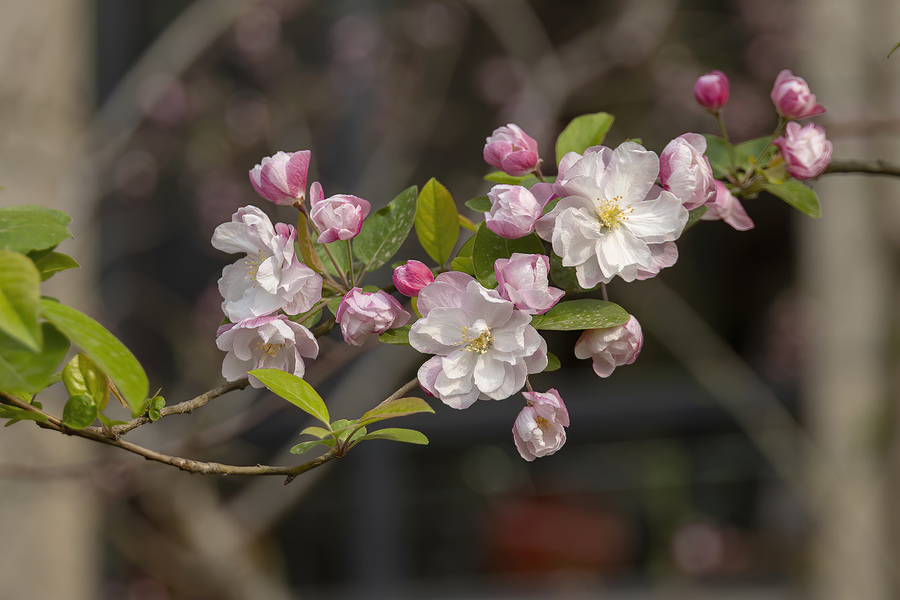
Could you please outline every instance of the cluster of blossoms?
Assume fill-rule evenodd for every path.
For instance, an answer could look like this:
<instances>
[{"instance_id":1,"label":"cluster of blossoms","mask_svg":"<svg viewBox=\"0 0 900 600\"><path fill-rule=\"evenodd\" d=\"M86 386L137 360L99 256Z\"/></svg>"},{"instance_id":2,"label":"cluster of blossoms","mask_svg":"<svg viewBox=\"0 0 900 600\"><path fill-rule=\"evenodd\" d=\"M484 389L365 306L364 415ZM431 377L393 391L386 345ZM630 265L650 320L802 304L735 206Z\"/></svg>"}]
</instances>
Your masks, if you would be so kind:
<instances>
[{"instance_id":1,"label":"cluster of blossoms","mask_svg":"<svg viewBox=\"0 0 900 600\"><path fill-rule=\"evenodd\" d=\"M412 299L409 311L388 291L359 287L363 273L354 273L352 240L359 235L372 206L364 199L342 194L326 198L319 182L312 182L305 207L310 152L278 153L250 170L251 184L262 198L301 210L302 237L290 224L273 224L262 211L247 205L214 232L213 247L246 256L224 269L219 286L228 323L219 329L217 345L227 352L222 371L228 381L243 377L253 368L272 367L303 377L305 360L317 357L318 345L312 330L324 305L331 306L345 342L355 346L408 324L408 343L419 352L432 355L417 371L420 388L455 409L466 409L479 400L503 400L521 392L526 402L512 428L515 446L526 461L555 453L564 444L570 415L557 389L535 392L527 379L549 367L548 345L539 332L540 319L552 316L566 292L552 285L550 251L586 291L611 282L616 276L627 282L651 278L678 260L676 243L691 219L722 220L738 231L755 227L737 196L753 197L763 181L774 182L778 166L791 177L808 180L821 174L830 160L831 146L820 127L811 124L801 128L794 120L825 112L803 80L784 70L776 80L771 97L781 118L775 134L755 162L738 167L733 156L722 181L717 180L708 154L708 137L688 132L670 141L659 155L632 141L613 148L600 145L566 153L559 162L556 178L544 178L537 142L514 123L496 129L484 145L483 158L515 183L496 184L487 195L491 206L484 214L484 230L507 240L527 237L545 252L492 255L493 277L473 276L474 271L434 269L415 259L395 267L392 278L397 293ZM633 363L641 351L644 336L636 318L623 312L617 326L584 330L573 351L578 359L590 359L598 377L609 377L617 367ZM694 91L697 102L715 116L724 133L720 141L732 152L720 113L730 96L727 77L717 70L698 78ZM347 273L334 258L328 244L346 244ZM330 272L317 262L313 238L335 267ZM303 265L295 251L295 241L309 244L302 254L317 264Z\"/></svg>"}]
</instances>

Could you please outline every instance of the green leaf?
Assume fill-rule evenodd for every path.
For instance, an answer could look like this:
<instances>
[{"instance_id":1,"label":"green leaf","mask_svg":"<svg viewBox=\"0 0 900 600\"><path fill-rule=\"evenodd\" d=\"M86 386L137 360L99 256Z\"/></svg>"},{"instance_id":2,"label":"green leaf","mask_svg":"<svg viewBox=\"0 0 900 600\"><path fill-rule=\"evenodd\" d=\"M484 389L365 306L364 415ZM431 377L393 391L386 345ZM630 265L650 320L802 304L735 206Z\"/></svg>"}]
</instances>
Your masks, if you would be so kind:
<instances>
[{"instance_id":1,"label":"green leaf","mask_svg":"<svg viewBox=\"0 0 900 600\"><path fill-rule=\"evenodd\" d=\"M900 49L900 42L898 42L891 50L887 56L889 58L899 47Z\"/></svg>"},{"instance_id":2,"label":"green leaf","mask_svg":"<svg viewBox=\"0 0 900 600\"><path fill-rule=\"evenodd\" d=\"M346 273L349 267L349 261L346 243L330 243L326 245L316 243L315 250L325 271L334 276L340 275L335 265L335 261L339 267Z\"/></svg>"},{"instance_id":3,"label":"green leaf","mask_svg":"<svg viewBox=\"0 0 900 600\"><path fill-rule=\"evenodd\" d=\"M492 209L492 204L488 196L479 196L471 199L465 202L465 205L472 210L481 213L488 212Z\"/></svg>"},{"instance_id":4,"label":"green leaf","mask_svg":"<svg viewBox=\"0 0 900 600\"><path fill-rule=\"evenodd\" d=\"M65 356L70 346L69 340L51 324L46 322L41 324L44 343L43 352L36 354L31 352L7 336L0 334L0 390L16 393L35 393L56 382L55 371Z\"/></svg>"},{"instance_id":5,"label":"green leaf","mask_svg":"<svg viewBox=\"0 0 900 600\"><path fill-rule=\"evenodd\" d=\"M416 212L417 188L413 186L403 191L387 205L368 217L364 222L360 233L353 242L354 253L364 264L366 271L370 272L391 260L406 239L412 227Z\"/></svg>"},{"instance_id":6,"label":"green leaf","mask_svg":"<svg viewBox=\"0 0 900 600\"><path fill-rule=\"evenodd\" d=\"M147 397L149 385L146 373L134 356L124 345L99 323L73 308L45 299L41 299L41 312L44 318L51 322L97 364L101 370L107 374L131 409L134 417L143 413L145 401Z\"/></svg>"},{"instance_id":7,"label":"green leaf","mask_svg":"<svg viewBox=\"0 0 900 600\"><path fill-rule=\"evenodd\" d=\"M314 440L300 443L292 447L289 451L293 454L302 454L314 447L318 445L323 445L327 447L333 447L335 442L330 438L326 440Z\"/></svg>"},{"instance_id":8,"label":"green leaf","mask_svg":"<svg viewBox=\"0 0 900 600\"><path fill-rule=\"evenodd\" d=\"M510 175L502 171L495 171L485 176L484 179L492 183L512 185L519 185L530 189L534 184L539 182L540 180L537 176L531 173L523 176L516 176Z\"/></svg>"},{"instance_id":9,"label":"green leaf","mask_svg":"<svg viewBox=\"0 0 900 600\"><path fill-rule=\"evenodd\" d=\"M316 437L320 439L331 436L332 432L328 429L316 426L310 426L301 431L299 435L311 435Z\"/></svg>"},{"instance_id":10,"label":"green leaf","mask_svg":"<svg viewBox=\"0 0 900 600\"><path fill-rule=\"evenodd\" d=\"M612 115L604 112L579 116L572 120L559 136L556 143L556 161L558 165L564 155L573 151L581 154L589 147L602 144L606 134L612 126L614 119Z\"/></svg>"},{"instance_id":11,"label":"green leaf","mask_svg":"<svg viewBox=\"0 0 900 600\"><path fill-rule=\"evenodd\" d=\"M683 229L682 234L690 228L700 221L701 217L708 211L708 207L704 206L700 206L689 211L689 217Z\"/></svg>"},{"instance_id":12,"label":"green leaf","mask_svg":"<svg viewBox=\"0 0 900 600\"><path fill-rule=\"evenodd\" d=\"M388 330L379 336L379 341L389 344L400 345L409 345L409 341L408 337L411 325L405 325L400 327Z\"/></svg>"},{"instance_id":13,"label":"green leaf","mask_svg":"<svg viewBox=\"0 0 900 600\"><path fill-rule=\"evenodd\" d=\"M716 178L721 178L731 171L731 161L728 153L727 144L723 138L708 134L704 134L707 144L706 155L709 160ZM755 167L751 162L767 148L770 137L761 137L744 142L733 147L736 166L739 170L751 170Z\"/></svg>"},{"instance_id":14,"label":"green leaf","mask_svg":"<svg viewBox=\"0 0 900 600\"><path fill-rule=\"evenodd\" d=\"M260 380L269 390L290 402L324 423L330 425L328 410L320 395L315 391L311 385L301 378L289 373L276 369L256 369L247 373Z\"/></svg>"},{"instance_id":15,"label":"green leaf","mask_svg":"<svg viewBox=\"0 0 900 600\"><path fill-rule=\"evenodd\" d=\"M456 257L451 262L451 270L465 273L471 275L475 276L474 262L471 257Z\"/></svg>"},{"instance_id":16,"label":"green leaf","mask_svg":"<svg viewBox=\"0 0 900 600\"><path fill-rule=\"evenodd\" d=\"M384 402L363 414L359 421L360 423L369 424L381 420L405 416L422 413L434 413L433 409L425 400L414 397L407 397Z\"/></svg>"},{"instance_id":17,"label":"green leaf","mask_svg":"<svg viewBox=\"0 0 900 600\"><path fill-rule=\"evenodd\" d=\"M629 318L629 314L620 306L611 302L593 299L581 299L561 302L542 315L536 315L532 320L531 325L537 329L560 331L567 331L606 328L624 324Z\"/></svg>"},{"instance_id":18,"label":"green leaf","mask_svg":"<svg viewBox=\"0 0 900 600\"><path fill-rule=\"evenodd\" d=\"M107 376L93 360L83 353L79 353L69 361L63 370L62 379L67 390L71 396L80 395L90 396L100 411L105 409L110 393Z\"/></svg>"},{"instance_id":19,"label":"green leaf","mask_svg":"<svg viewBox=\"0 0 900 600\"><path fill-rule=\"evenodd\" d=\"M815 192L806 185L795 179L792 179L780 184L770 183L763 184L763 189L772 194L780 198L793 207L803 213L813 218L817 218L821 217L821 210L819 200Z\"/></svg>"},{"instance_id":20,"label":"green leaf","mask_svg":"<svg viewBox=\"0 0 900 600\"><path fill-rule=\"evenodd\" d=\"M160 411L165 407L165 400L163 396L156 395L150 399L149 406L147 410L147 414L149 419L154 422L159 420L162 416Z\"/></svg>"},{"instance_id":21,"label":"green leaf","mask_svg":"<svg viewBox=\"0 0 900 600\"><path fill-rule=\"evenodd\" d=\"M0 332L5 333L36 354L41 350L41 332L38 321L40 294L40 275L33 262L25 256L16 252L0 250Z\"/></svg>"},{"instance_id":22,"label":"green leaf","mask_svg":"<svg viewBox=\"0 0 900 600\"><path fill-rule=\"evenodd\" d=\"M573 267L566 267L562 265L562 259L555 254L551 252L550 257L550 277L556 286L570 293L578 293L588 291L580 286L577 279L576 269ZM596 289L599 285L589 289Z\"/></svg>"},{"instance_id":23,"label":"green leaf","mask_svg":"<svg viewBox=\"0 0 900 600\"><path fill-rule=\"evenodd\" d=\"M101 413L98 416L99 419L104 426L108 428L111 428L117 425L123 425L128 423L128 421L118 420L113 420Z\"/></svg>"},{"instance_id":24,"label":"green leaf","mask_svg":"<svg viewBox=\"0 0 900 600\"><path fill-rule=\"evenodd\" d=\"M449 260L459 236L459 215L454 201L448 190L434 178L430 178L418 195L414 220L417 235L421 245L432 259L439 265L443 265Z\"/></svg>"},{"instance_id":25,"label":"green leaf","mask_svg":"<svg viewBox=\"0 0 900 600\"><path fill-rule=\"evenodd\" d=\"M12 419L4 426L8 426L22 420L31 420L37 422L45 422L49 420L47 416L43 414L12 406L0 405L0 418Z\"/></svg>"},{"instance_id":26,"label":"green leaf","mask_svg":"<svg viewBox=\"0 0 900 600\"><path fill-rule=\"evenodd\" d=\"M322 316L322 310L318 310L310 315L299 324L311 330L320 320Z\"/></svg>"},{"instance_id":27,"label":"green leaf","mask_svg":"<svg viewBox=\"0 0 900 600\"><path fill-rule=\"evenodd\" d=\"M419 431L400 428L385 428L367 434L361 439L368 440L381 439L414 444L427 445L428 441L427 437Z\"/></svg>"},{"instance_id":28,"label":"green leaf","mask_svg":"<svg viewBox=\"0 0 900 600\"><path fill-rule=\"evenodd\" d=\"M325 266L319 256L317 245L311 238L309 229L307 225L307 216L302 212L300 212L298 218L296 249L299 249L299 255L305 264L318 273L323 274L326 272Z\"/></svg>"},{"instance_id":29,"label":"green leaf","mask_svg":"<svg viewBox=\"0 0 900 600\"><path fill-rule=\"evenodd\" d=\"M548 360L548 364L543 372L550 372L558 370L561 366L560 360L554 354L547 352Z\"/></svg>"},{"instance_id":30,"label":"green leaf","mask_svg":"<svg viewBox=\"0 0 900 600\"><path fill-rule=\"evenodd\" d=\"M330 298L327 302L327 307L335 317L338 308L343 298L343 295L337 296Z\"/></svg>"},{"instance_id":31,"label":"green leaf","mask_svg":"<svg viewBox=\"0 0 900 600\"><path fill-rule=\"evenodd\" d=\"M66 226L71 222L71 218L62 211L33 205L22 205L0 208L0 250L8 250L22 253L49 248L57 245L64 240L73 236Z\"/></svg>"},{"instance_id":32,"label":"green leaf","mask_svg":"<svg viewBox=\"0 0 900 600\"><path fill-rule=\"evenodd\" d=\"M534 254L543 254L544 250L541 240L535 233L516 239L509 239L501 237L485 227L481 227L475 237L472 256L476 277L482 285L493 288L497 285L494 269L494 262L499 258L510 258L513 253Z\"/></svg>"},{"instance_id":33,"label":"green leaf","mask_svg":"<svg viewBox=\"0 0 900 600\"><path fill-rule=\"evenodd\" d=\"M62 420L63 424L73 429L82 429L91 425L97 419L99 412L93 398L87 395L78 394L70 397L64 408Z\"/></svg>"},{"instance_id":34,"label":"green leaf","mask_svg":"<svg viewBox=\"0 0 900 600\"><path fill-rule=\"evenodd\" d=\"M51 252L34 262L40 273L41 281L45 281L58 272L69 269L76 268L80 266L75 260L66 254L55 252Z\"/></svg>"}]
</instances>

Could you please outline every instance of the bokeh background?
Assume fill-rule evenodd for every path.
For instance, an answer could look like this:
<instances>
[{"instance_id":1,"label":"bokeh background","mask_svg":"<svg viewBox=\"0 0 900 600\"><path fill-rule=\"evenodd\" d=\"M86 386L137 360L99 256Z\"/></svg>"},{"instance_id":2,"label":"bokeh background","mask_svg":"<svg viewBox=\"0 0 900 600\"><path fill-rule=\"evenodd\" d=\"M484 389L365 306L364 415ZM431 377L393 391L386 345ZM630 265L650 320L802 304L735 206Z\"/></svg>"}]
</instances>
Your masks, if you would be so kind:
<instances>
[{"instance_id":1,"label":"bokeh background","mask_svg":"<svg viewBox=\"0 0 900 600\"><path fill-rule=\"evenodd\" d=\"M757 228L739 233L720 222L702 223L679 240L680 261L652 281L610 285L610 296L639 318L647 337L640 360L603 381L570 353L577 335L546 336L563 369L534 378L536 388L558 387L570 410L569 440L561 452L531 464L518 458L509 432L521 402L480 403L463 412L436 405L436 414L410 421L432 439L427 448L375 442L284 487L280 479L219 479L188 474L21 424L0 433L0 537L3 541L0 598L129 599L492 599L507 598L888 599L900 596L897 327L900 190L895 182L839 174L815 182L825 216L816 222L765 195L746 204ZM480 149L493 128L514 121L538 140L546 163L552 162L554 138L574 115L605 110L617 117L607 144L638 138L658 153L671 138L687 131L715 133L715 124L691 97L695 78L711 69L725 70L732 84L725 120L738 141L769 134L777 121L768 95L776 74L785 67L806 78L828 111L822 118L839 158L900 158L899 57L886 55L900 38L898 6L885 0L635 0L627 2L526 0L44 0L30 3L2 0L0 18L0 205L38 203L66 210L74 219L66 248L84 267L55 277L47 291L99 318L134 351L171 404L218 385L222 355L213 342L221 316L216 281L232 258L210 248L211 232L240 206L257 203L275 219L293 220L291 211L266 204L254 194L245 173L277 150L312 149L311 174L330 193L353 193L381 207L403 189L437 177L461 203L489 190ZM194 415L167 419L128 436L167 453L226 463L288 463L305 415L271 395L248 389L219 399ZM335 415L353 417L413 377L422 357L410 349L383 346L365 354L345 346L334 331L307 373ZM413 240L402 256L425 258ZM371 281L386 284L391 274L382 268Z\"/></svg>"}]
</instances>

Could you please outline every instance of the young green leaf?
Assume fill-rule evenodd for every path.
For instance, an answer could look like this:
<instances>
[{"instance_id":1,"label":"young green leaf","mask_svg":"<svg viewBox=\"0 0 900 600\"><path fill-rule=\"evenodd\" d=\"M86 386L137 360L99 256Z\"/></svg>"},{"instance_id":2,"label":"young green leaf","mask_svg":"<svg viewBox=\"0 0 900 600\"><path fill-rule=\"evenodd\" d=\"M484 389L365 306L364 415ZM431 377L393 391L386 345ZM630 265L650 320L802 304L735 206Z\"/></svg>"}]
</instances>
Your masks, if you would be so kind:
<instances>
[{"instance_id":1,"label":"young green leaf","mask_svg":"<svg viewBox=\"0 0 900 600\"><path fill-rule=\"evenodd\" d=\"M427 437L419 431L400 428L385 428L367 434L361 439L368 440L381 439L423 445L427 445L428 441Z\"/></svg>"},{"instance_id":2,"label":"young green leaf","mask_svg":"<svg viewBox=\"0 0 900 600\"><path fill-rule=\"evenodd\" d=\"M472 257L476 277L481 284L487 287L495 287L497 283L494 268L494 262L499 258L510 258L513 253L536 254L542 254L544 250L542 242L535 233L516 239L507 239L496 234L486 227L481 227L475 236Z\"/></svg>"},{"instance_id":3,"label":"young green leaf","mask_svg":"<svg viewBox=\"0 0 900 600\"><path fill-rule=\"evenodd\" d=\"M38 321L40 294L40 274L32 261L25 256L16 252L0 250L0 331L11 337L33 352L40 352L42 344L40 327Z\"/></svg>"},{"instance_id":4,"label":"young green leaf","mask_svg":"<svg viewBox=\"0 0 900 600\"><path fill-rule=\"evenodd\" d=\"M559 358L553 354L548 352L548 364L543 372L550 372L558 370L561 366Z\"/></svg>"},{"instance_id":5,"label":"young green leaf","mask_svg":"<svg viewBox=\"0 0 900 600\"><path fill-rule=\"evenodd\" d=\"M29 420L37 422L47 422L49 419L46 415L28 410L12 406L0 405L0 418L12 419L4 426L8 426L22 420Z\"/></svg>"},{"instance_id":6,"label":"young green leaf","mask_svg":"<svg viewBox=\"0 0 900 600\"><path fill-rule=\"evenodd\" d=\"M389 344L400 345L409 345L409 340L408 338L411 325L405 325L400 327L388 330L379 336L379 341Z\"/></svg>"},{"instance_id":7,"label":"young green leaf","mask_svg":"<svg viewBox=\"0 0 900 600\"><path fill-rule=\"evenodd\" d=\"M20 394L37 392L54 383L54 373L69 349L69 340L51 324L46 322L41 324L44 347L41 353L36 354L28 350L8 336L0 333L0 390Z\"/></svg>"},{"instance_id":8,"label":"young green leaf","mask_svg":"<svg viewBox=\"0 0 900 600\"><path fill-rule=\"evenodd\" d=\"M485 176L484 179L490 182L499 184L518 185L525 187L529 189L536 183L540 181L535 175L530 173L523 176L513 176L501 171L496 171Z\"/></svg>"},{"instance_id":9,"label":"young green leaf","mask_svg":"<svg viewBox=\"0 0 900 600\"><path fill-rule=\"evenodd\" d=\"M290 402L324 423L330 425L328 410L323 400L310 384L301 378L289 373L276 369L256 369L247 373L257 378L272 392Z\"/></svg>"},{"instance_id":10,"label":"young green leaf","mask_svg":"<svg viewBox=\"0 0 900 600\"><path fill-rule=\"evenodd\" d=\"M334 447L335 441L331 438L321 440L314 440L300 443L292 447L289 451L293 454L302 454L314 447L318 445L323 445L327 447Z\"/></svg>"},{"instance_id":11,"label":"young green leaf","mask_svg":"<svg viewBox=\"0 0 900 600\"><path fill-rule=\"evenodd\" d=\"M575 117L557 138L556 149L556 159L557 165L564 155L571 151L582 153L589 147L602 144L606 134L612 126L614 119L612 115L603 112Z\"/></svg>"},{"instance_id":12,"label":"young green leaf","mask_svg":"<svg viewBox=\"0 0 900 600\"><path fill-rule=\"evenodd\" d=\"M629 314L620 306L611 302L593 299L581 299L561 302L542 315L536 315L532 320L531 325L537 329L545 330L566 331L606 328L624 324L629 318Z\"/></svg>"},{"instance_id":13,"label":"young green leaf","mask_svg":"<svg viewBox=\"0 0 900 600\"><path fill-rule=\"evenodd\" d=\"M700 221L701 217L708 211L708 207L704 206L699 206L689 211L689 217L683 229L682 233L683 233Z\"/></svg>"},{"instance_id":14,"label":"young green leaf","mask_svg":"<svg viewBox=\"0 0 900 600\"><path fill-rule=\"evenodd\" d=\"M149 383L143 368L130 351L104 327L91 318L75 309L43 298L40 303L42 316L54 325L71 340L107 374L131 409L134 416L142 415L149 388Z\"/></svg>"},{"instance_id":15,"label":"young green leaf","mask_svg":"<svg viewBox=\"0 0 900 600\"><path fill-rule=\"evenodd\" d=\"M90 396L100 411L105 409L110 393L108 382L106 375L93 360L83 353L79 353L68 362L62 373L62 380L67 390L71 396L80 395Z\"/></svg>"},{"instance_id":16,"label":"young green leaf","mask_svg":"<svg viewBox=\"0 0 900 600\"><path fill-rule=\"evenodd\" d=\"M431 178L422 189L417 198L416 210L414 219L416 232L421 245L432 259L440 265L444 265L451 255L459 236L459 215L454 201L448 190L434 178Z\"/></svg>"},{"instance_id":17,"label":"young green leaf","mask_svg":"<svg viewBox=\"0 0 900 600\"><path fill-rule=\"evenodd\" d=\"M780 184L770 183L763 184L763 188L768 192L778 197L799 211L811 217L816 218L821 217L821 209L818 197L814 191L796 179L791 179Z\"/></svg>"},{"instance_id":18,"label":"young green leaf","mask_svg":"<svg viewBox=\"0 0 900 600\"><path fill-rule=\"evenodd\" d=\"M370 272L391 260L405 240L412 228L416 211L417 187L413 186L403 191L387 205L369 216L363 223L360 234L353 240L353 249L355 254L364 264L366 270Z\"/></svg>"},{"instance_id":19,"label":"young green leaf","mask_svg":"<svg viewBox=\"0 0 900 600\"><path fill-rule=\"evenodd\" d=\"M78 394L70 397L64 408L62 420L63 424L73 429L82 429L89 426L96 420L99 413L98 409L91 396Z\"/></svg>"},{"instance_id":20,"label":"young green leaf","mask_svg":"<svg viewBox=\"0 0 900 600\"><path fill-rule=\"evenodd\" d=\"M316 426L310 426L301 431L299 435L311 435L316 437L320 439L330 436L332 432L328 429Z\"/></svg>"},{"instance_id":21,"label":"young green leaf","mask_svg":"<svg viewBox=\"0 0 900 600\"><path fill-rule=\"evenodd\" d=\"M314 247L317 256L318 256L323 267L326 272L334 276L339 276L338 267L345 273L349 270L349 263L347 247L345 243L331 243L326 245L317 243Z\"/></svg>"},{"instance_id":22,"label":"young green leaf","mask_svg":"<svg viewBox=\"0 0 900 600\"><path fill-rule=\"evenodd\" d=\"M489 212L492 207L492 204L488 196L478 196L465 202L465 205L472 210L480 213Z\"/></svg>"},{"instance_id":23,"label":"young green leaf","mask_svg":"<svg viewBox=\"0 0 900 600\"><path fill-rule=\"evenodd\" d=\"M71 233L66 226L71 222L71 218L62 211L33 205L23 205L0 208L0 250L7 250L23 253L50 248L71 237Z\"/></svg>"},{"instance_id":24,"label":"young green leaf","mask_svg":"<svg viewBox=\"0 0 900 600\"><path fill-rule=\"evenodd\" d=\"M147 415L150 420L154 422L159 420L161 417L161 411L165 406L165 400L163 396L156 395L150 399L147 411Z\"/></svg>"},{"instance_id":25,"label":"young green leaf","mask_svg":"<svg viewBox=\"0 0 900 600\"><path fill-rule=\"evenodd\" d=\"M76 268L80 266L75 260L66 254L55 252L50 252L34 262L40 273L41 281L45 281L58 272L69 269Z\"/></svg>"},{"instance_id":26,"label":"young green leaf","mask_svg":"<svg viewBox=\"0 0 900 600\"><path fill-rule=\"evenodd\" d=\"M422 413L434 413L433 408L424 400L414 397L407 397L384 402L363 414L358 422L368 424L381 420L405 416Z\"/></svg>"}]
</instances>

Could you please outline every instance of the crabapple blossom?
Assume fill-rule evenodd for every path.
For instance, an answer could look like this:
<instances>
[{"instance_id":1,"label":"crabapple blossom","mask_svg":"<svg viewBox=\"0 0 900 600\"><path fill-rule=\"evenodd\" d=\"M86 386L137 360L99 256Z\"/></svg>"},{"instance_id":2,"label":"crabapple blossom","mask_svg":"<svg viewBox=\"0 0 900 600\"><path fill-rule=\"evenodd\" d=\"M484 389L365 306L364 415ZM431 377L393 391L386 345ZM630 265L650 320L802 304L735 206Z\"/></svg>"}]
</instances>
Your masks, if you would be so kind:
<instances>
[{"instance_id":1,"label":"crabapple blossom","mask_svg":"<svg viewBox=\"0 0 900 600\"><path fill-rule=\"evenodd\" d=\"M434 276L430 268L422 262L415 260L409 260L405 264L401 265L394 269L392 276L392 280L397 290L402 294L409 297L416 297L422 288L434 281Z\"/></svg>"},{"instance_id":2,"label":"crabapple blossom","mask_svg":"<svg viewBox=\"0 0 900 600\"><path fill-rule=\"evenodd\" d=\"M530 190L522 186L501 184L493 186L488 195L492 205L490 212L485 212L485 226L493 232L502 237L510 239L520 238L533 232L535 223L542 215L543 206L535 197Z\"/></svg>"},{"instance_id":3,"label":"crabapple blossom","mask_svg":"<svg viewBox=\"0 0 900 600\"><path fill-rule=\"evenodd\" d=\"M567 156L563 181L555 186L560 199L556 206L536 223L536 231L543 239L551 241L554 252L561 257L563 266L575 267L578 284L584 288L591 288L602 282L607 284L617 275L626 281L634 281L641 271L648 272L654 268L652 245L673 241L679 237L688 219L688 212L674 194L655 185L659 172L659 157L635 142L625 142L614 150L602 146L576 159Z\"/></svg>"},{"instance_id":4,"label":"crabapple blossom","mask_svg":"<svg viewBox=\"0 0 900 600\"><path fill-rule=\"evenodd\" d=\"M741 203L729 190L725 184L717 180L715 183L717 192L714 201L707 204L707 212L701 216L701 220L722 220L735 229L739 231L745 231L751 229L755 226Z\"/></svg>"},{"instance_id":5,"label":"crabapple blossom","mask_svg":"<svg viewBox=\"0 0 900 600\"><path fill-rule=\"evenodd\" d=\"M563 290L549 286L548 276L550 268L549 258L545 255L513 253L510 259L500 258L494 262L494 270L498 283L497 290L502 298L513 302L518 310L531 314L544 314L566 294Z\"/></svg>"},{"instance_id":6,"label":"crabapple blossom","mask_svg":"<svg viewBox=\"0 0 900 600\"><path fill-rule=\"evenodd\" d=\"M249 172L250 181L253 187L261 197L279 205L288 205L301 204L305 198L307 179L311 152L307 150L289 153L281 151L270 157L266 157Z\"/></svg>"},{"instance_id":7,"label":"crabapple blossom","mask_svg":"<svg viewBox=\"0 0 900 600\"><path fill-rule=\"evenodd\" d=\"M580 359L592 358L594 371L599 376L605 378L610 376L616 367L633 363L639 354L643 343L643 335L639 322L632 316L622 325L606 328L586 330L575 344L575 356Z\"/></svg>"},{"instance_id":8,"label":"crabapple blossom","mask_svg":"<svg viewBox=\"0 0 900 600\"><path fill-rule=\"evenodd\" d=\"M679 199L687 210L692 210L712 200L715 194L714 175L708 159L704 154L707 144L704 136L694 133L686 133L670 141L660 155L659 177L662 188L671 192Z\"/></svg>"},{"instance_id":9,"label":"crabapple blossom","mask_svg":"<svg viewBox=\"0 0 900 600\"><path fill-rule=\"evenodd\" d=\"M512 176L523 176L536 170L540 162L537 142L516 125L511 123L494 130L491 136L487 138L483 153L484 160L489 164Z\"/></svg>"},{"instance_id":10,"label":"crabapple blossom","mask_svg":"<svg viewBox=\"0 0 900 600\"><path fill-rule=\"evenodd\" d=\"M816 96L812 94L807 83L803 78L795 76L790 70L786 69L780 72L776 79L770 96L778 112L786 119L796 119L808 117L823 113L827 110L816 102Z\"/></svg>"},{"instance_id":11,"label":"crabapple blossom","mask_svg":"<svg viewBox=\"0 0 900 600\"><path fill-rule=\"evenodd\" d=\"M447 272L438 275L434 282L422 289L418 297L418 309L424 317L413 324L409 333L409 343L418 351L435 355L421 366L418 372L419 384L428 392L453 408L465 409L479 399L504 399L519 391L524 386L527 375L543 371L548 363L546 342L530 324L532 316L516 309L512 302L502 299L496 291L485 288L472 277L461 272Z\"/></svg>"},{"instance_id":12,"label":"crabapple blossom","mask_svg":"<svg viewBox=\"0 0 900 600\"><path fill-rule=\"evenodd\" d=\"M270 315L261 317L252 318L218 327L216 343L219 349L228 352L223 362L222 373L227 381L234 381L242 378L251 370L261 368L272 368L282 370L300 377L304 377L305 369L303 358L316 358L319 349L316 339L306 327L291 321L284 315ZM255 377L249 376L252 387L260 388L264 385Z\"/></svg>"},{"instance_id":13,"label":"crabapple blossom","mask_svg":"<svg viewBox=\"0 0 900 600\"><path fill-rule=\"evenodd\" d=\"M803 180L817 177L823 173L830 161L833 149L833 145L826 137L824 129L816 124L810 123L803 127L792 121L787 124L784 135L771 142L780 149L788 173L794 178Z\"/></svg>"},{"instance_id":14,"label":"crabapple blossom","mask_svg":"<svg viewBox=\"0 0 900 600\"><path fill-rule=\"evenodd\" d=\"M310 219L321 234L317 238L318 243L329 243L339 240L350 240L359 234L364 219L369 213L371 206L369 202L356 196L339 194L325 199L322 187L319 182L314 182L310 189Z\"/></svg>"},{"instance_id":15,"label":"crabapple blossom","mask_svg":"<svg viewBox=\"0 0 900 600\"><path fill-rule=\"evenodd\" d=\"M410 316L391 295L381 289L375 292L363 292L359 287L354 287L344 295L337 309L334 321L340 324L343 337L348 344L360 346L372 335L379 335L390 329L402 326L406 324Z\"/></svg>"},{"instance_id":16,"label":"crabapple blossom","mask_svg":"<svg viewBox=\"0 0 900 600\"><path fill-rule=\"evenodd\" d=\"M697 102L704 108L710 111L715 112L724 107L728 100L729 96L729 82L727 76L722 72L718 70L714 70L700 77L699 77L694 86L694 96Z\"/></svg>"},{"instance_id":17,"label":"crabapple blossom","mask_svg":"<svg viewBox=\"0 0 900 600\"><path fill-rule=\"evenodd\" d=\"M512 429L515 445L522 458L530 462L537 458L553 454L563 446L566 440L565 427L569 426L569 417L567 409L561 397L554 387L545 392L522 392L527 403L518 416Z\"/></svg>"},{"instance_id":18,"label":"crabapple blossom","mask_svg":"<svg viewBox=\"0 0 900 600\"><path fill-rule=\"evenodd\" d=\"M654 277L664 268L673 266L677 260L678 256L678 250L675 242L666 242L661 244L652 244L649 246L651 253L650 267L644 268L638 268L636 278L638 280L645 280Z\"/></svg>"},{"instance_id":19,"label":"crabapple blossom","mask_svg":"<svg viewBox=\"0 0 900 600\"><path fill-rule=\"evenodd\" d=\"M321 298L322 278L299 260L294 251L295 230L292 226L280 223L273 226L268 216L255 206L247 206L239 209L232 217L232 222L218 225L212 237L212 246L222 251L233 253L246 252L246 257L224 268L217 285L224 299L222 307L227 317L233 322L269 314L282 309L289 314L298 314L311 309Z\"/></svg>"}]
</instances>

